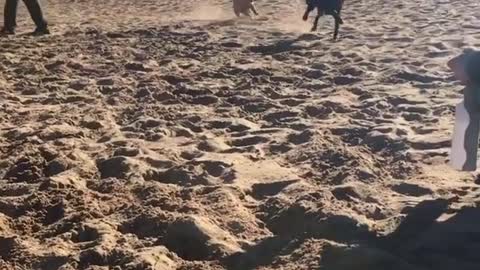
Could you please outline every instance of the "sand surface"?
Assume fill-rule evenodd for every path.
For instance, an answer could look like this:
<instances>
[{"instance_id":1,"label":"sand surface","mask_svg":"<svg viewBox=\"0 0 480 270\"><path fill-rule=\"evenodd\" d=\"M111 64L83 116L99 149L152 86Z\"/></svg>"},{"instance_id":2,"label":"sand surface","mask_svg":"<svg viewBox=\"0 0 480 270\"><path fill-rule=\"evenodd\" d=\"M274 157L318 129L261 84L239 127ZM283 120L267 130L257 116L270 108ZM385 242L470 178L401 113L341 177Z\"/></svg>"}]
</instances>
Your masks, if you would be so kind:
<instances>
[{"instance_id":1,"label":"sand surface","mask_svg":"<svg viewBox=\"0 0 480 270\"><path fill-rule=\"evenodd\" d=\"M34 28L22 3L17 37L0 38L0 269L157 269L297 270L302 269L344 270L422 270L480 269L480 193L475 174L455 172L447 166L454 107L461 97L461 86L453 80L445 65L447 60L466 47L480 47L480 3L476 0L428 0L422 1L346 0L339 40L332 43L333 18L322 18L317 33L308 33L311 21L302 23L303 1L257 0L259 18L234 18L230 1L154 0L56 1L43 1L53 34L39 39L23 35Z\"/></svg>"}]
</instances>

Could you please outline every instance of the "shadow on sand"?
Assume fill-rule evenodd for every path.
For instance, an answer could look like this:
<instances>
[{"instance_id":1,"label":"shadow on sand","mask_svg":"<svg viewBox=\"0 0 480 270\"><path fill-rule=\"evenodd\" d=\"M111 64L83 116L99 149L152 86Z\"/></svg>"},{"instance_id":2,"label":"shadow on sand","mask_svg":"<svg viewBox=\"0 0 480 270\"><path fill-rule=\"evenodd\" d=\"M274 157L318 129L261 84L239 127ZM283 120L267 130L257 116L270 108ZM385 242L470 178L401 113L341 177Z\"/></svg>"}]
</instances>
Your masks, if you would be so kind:
<instances>
[{"instance_id":1,"label":"shadow on sand","mask_svg":"<svg viewBox=\"0 0 480 270\"><path fill-rule=\"evenodd\" d=\"M301 44L296 44L302 41L320 41L325 38L318 35L309 33L310 34L303 34L295 38L275 41L274 43L270 44L266 44L248 47L251 52L258 53L266 55L270 55L275 54L292 51L303 50L308 49L317 45L318 44L313 44L305 45L305 43Z\"/></svg>"},{"instance_id":2,"label":"shadow on sand","mask_svg":"<svg viewBox=\"0 0 480 270\"><path fill-rule=\"evenodd\" d=\"M288 255L292 258L292 253L297 253L306 240L321 239L326 243L320 250L316 266L310 269L341 270L449 270L457 269L466 270L480 270L480 207L463 207L462 209L448 212L449 201L442 199L423 201L411 209L404 209L407 215L393 233L385 236L378 236L369 232L354 220L348 217L342 216L331 217L315 224L315 218L308 217L304 220L290 219L291 230L280 230L278 235L264 240L258 244L249 248L243 253L234 255L228 258L225 263L227 270L242 270L254 269L266 265L275 265L275 261L281 256ZM307 249L304 254L312 251Z\"/></svg>"}]
</instances>

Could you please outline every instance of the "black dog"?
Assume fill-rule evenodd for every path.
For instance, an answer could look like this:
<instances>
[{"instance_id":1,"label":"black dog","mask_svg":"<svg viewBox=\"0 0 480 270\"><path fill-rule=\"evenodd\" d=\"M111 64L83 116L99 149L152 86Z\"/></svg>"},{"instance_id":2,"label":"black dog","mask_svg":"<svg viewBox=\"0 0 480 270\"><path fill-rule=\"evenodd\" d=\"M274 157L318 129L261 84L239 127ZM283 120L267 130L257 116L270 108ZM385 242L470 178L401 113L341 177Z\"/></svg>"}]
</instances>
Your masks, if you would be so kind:
<instances>
[{"instance_id":1,"label":"black dog","mask_svg":"<svg viewBox=\"0 0 480 270\"><path fill-rule=\"evenodd\" d=\"M302 20L306 21L310 12L317 8L318 13L313 25L311 31L316 31L318 23L319 18L325 14L333 16L335 20L334 40L337 38L340 24L343 24L343 20L341 19L340 15L344 0L306 0L307 7Z\"/></svg>"}]
</instances>

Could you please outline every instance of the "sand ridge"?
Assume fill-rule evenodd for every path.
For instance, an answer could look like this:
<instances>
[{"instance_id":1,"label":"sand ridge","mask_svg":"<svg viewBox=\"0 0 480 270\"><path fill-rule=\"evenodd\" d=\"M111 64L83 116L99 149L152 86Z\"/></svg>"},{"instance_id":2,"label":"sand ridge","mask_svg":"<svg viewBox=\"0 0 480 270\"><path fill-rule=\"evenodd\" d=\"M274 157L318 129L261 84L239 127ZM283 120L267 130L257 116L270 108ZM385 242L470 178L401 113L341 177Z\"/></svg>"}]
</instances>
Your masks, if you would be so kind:
<instances>
[{"instance_id":1,"label":"sand ridge","mask_svg":"<svg viewBox=\"0 0 480 270\"><path fill-rule=\"evenodd\" d=\"M0 269L272 269L478 269L478 206L480 193L472 174L455 172L446 166L455 104L461 99L461 86L454 82L444 63L465 47L480 46L478 4L475 0L458 1L347 1L342 16L344 21L338 42L331 42L332 18L322 18L317 33L309 33L310 22L302 23L303 1L255 1L260 17L235 19L230 1L125 1L43 1L54 34L37 38L21 35L0 39ZM19 22L20 33L33 27L22 6Z\"/></svg>"}]
</instances>

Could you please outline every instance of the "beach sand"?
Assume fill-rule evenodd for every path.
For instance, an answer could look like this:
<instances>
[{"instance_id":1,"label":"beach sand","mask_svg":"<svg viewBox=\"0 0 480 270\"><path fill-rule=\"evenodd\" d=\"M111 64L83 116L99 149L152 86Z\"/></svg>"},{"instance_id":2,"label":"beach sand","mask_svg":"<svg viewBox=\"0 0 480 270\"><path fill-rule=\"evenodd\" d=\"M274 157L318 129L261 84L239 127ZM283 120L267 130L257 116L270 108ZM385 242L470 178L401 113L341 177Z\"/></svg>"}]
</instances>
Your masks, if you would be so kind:
<instances>
[{"instance_id":1,"label":"beach sand","mask_svg":"<svg viewBox=\"0 0 480 270\"><path fill-rule=\"evenodd\" d=\"M480 47L480 3L476 0L385 1L381 0L346 1L342 15L344 21L338 41L332 42L333 18L321 18L318 31L310 34L311 19L303 23L304 1L271 0L255 2L260 15L255 18L235 18L230 1L152 0L80 1L42 1L53 35L35 38L24 35L35 28L21 3L17 36L0 38L0 269L157 269L299 270L304 269L345 270L480 269L480 192L475 173L455 172L447 166L455 105L461 100L461 87L446 67L446 62L467 47Z\"/></svg>"}]
</instances>

